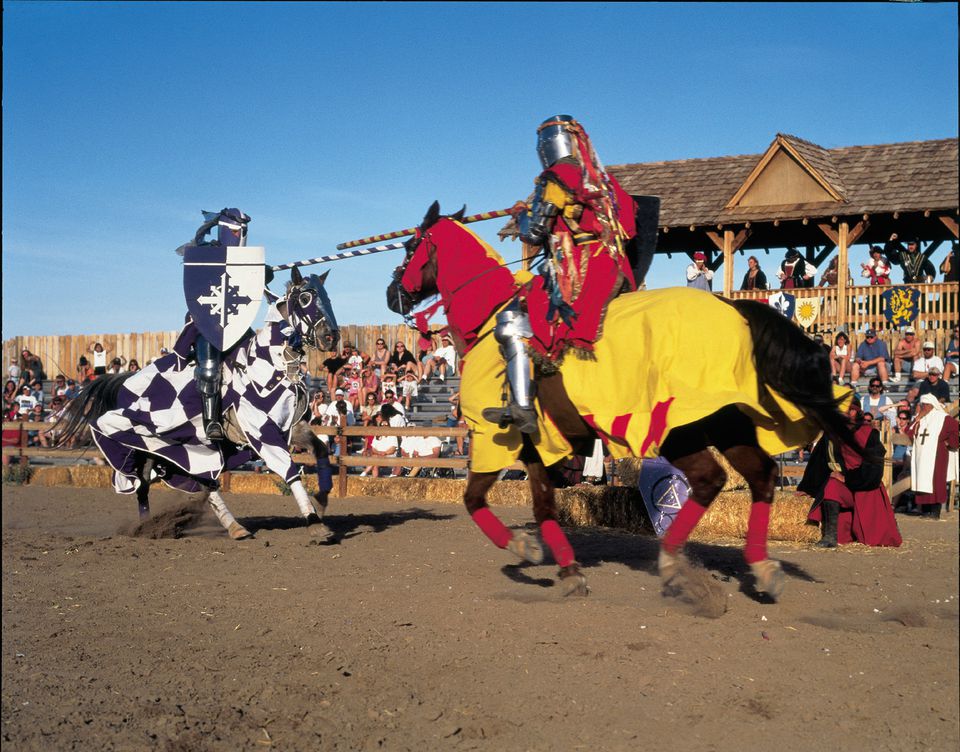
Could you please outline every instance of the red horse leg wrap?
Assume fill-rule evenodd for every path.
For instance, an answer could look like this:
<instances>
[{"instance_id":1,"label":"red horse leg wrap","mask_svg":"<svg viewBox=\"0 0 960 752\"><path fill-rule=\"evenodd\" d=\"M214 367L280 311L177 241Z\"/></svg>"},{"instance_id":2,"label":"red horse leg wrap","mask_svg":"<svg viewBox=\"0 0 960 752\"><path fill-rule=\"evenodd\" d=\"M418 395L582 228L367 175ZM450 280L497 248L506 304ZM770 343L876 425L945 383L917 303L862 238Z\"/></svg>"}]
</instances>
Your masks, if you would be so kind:
<instances>
[{"instance_id":1,"label":"red horse leg wrap","mask_svg":"<svg viewBox=\"0 0 960 752\"><path fill-rule=\"evenodd\" d=\"M746 543L744 553L744 558L748 564L759 562L768 558L767 547L767 538L769 522L770 508L771 504L767 502L753 502L751 507L746 536Z\"/></svg>"},{"instance_id":2,"label":"red horse leg wrap","mask_svg":"<svg viewBox=\"0 0 960 752\"><path fill-rule=\"evenodd\" d=\"M684 544L706 511L706 507L689 498L682 506L676 517L670 525L662 541L663 548L670 554L676 553Z\"/></svg>"},{"instance_id":3,"label":"red horse leg wrap","mask_svg":"<svg viewBox=\"0 0 960 752\"><path fill-rule=\"evenodd\" d=\"M555 520L545 520L540 527L542 536L544 541L548 546L553 554L556 562L560 567L566 567L574 562L574 552L566 536L558 524Z\"/></svg>"},{"instance_id":4,"label":"red horse leg wrap","mask_svg":"<svg viewBox=\"0 0 960 752\"><path fill-rule=\"evenodd\" d=\"M484 507L471 514L473 520L488 538L499 548L505 548L513 536L511 531L499 521L488 507Z\"/></svg>"}]
</instances>

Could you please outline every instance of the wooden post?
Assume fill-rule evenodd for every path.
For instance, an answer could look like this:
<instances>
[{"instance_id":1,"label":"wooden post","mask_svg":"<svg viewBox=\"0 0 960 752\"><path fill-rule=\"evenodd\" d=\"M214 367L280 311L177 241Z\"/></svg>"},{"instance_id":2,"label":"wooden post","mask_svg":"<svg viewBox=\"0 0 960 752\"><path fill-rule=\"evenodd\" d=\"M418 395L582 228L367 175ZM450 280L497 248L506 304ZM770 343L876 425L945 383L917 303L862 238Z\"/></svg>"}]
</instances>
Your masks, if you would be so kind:
<instances>
[{"instance_id":1,"label":"wooden post","mask_svg":"<svg viewBox=\"0 0 960 752\"><path fill-rule=\"evenodd\" d=\"M838 243L837 294L837 328L845 328L847 317L847 287L849 283L848 274L848 247L849 227L847 221L842 221L839 226Z\"/></svg>"},{"instance_id":2,"label":"wooden post","mask_svg":"<svg viewBox=\"0 0 960 752\"><path fill-rule=\"evenodd\" d=\"M21 421L19 429L20 434L19 441L20 456L19 457L19 463L21 467L26 467L29 463L28 457L24 455L24 449L27 448L28 440L27 432L25 428L25 424Z\"/></svg>"},{"instance_id":3,"label":"wooden post","mask_svg":"<svg viewBox=\"0 0 960 752\"><path fill-rule=\"evenodd\" d=\"M339 498L345 498L347 489L347 467L342 461L347 455L347 438L343 433L343 429L346 424L346 416L342 414L339 417L337 437L337 441L339 449L339 455L340 459L338 471L338 494Z\"/></svg>"},{"instance_id":4,"label":"wooden post","mask_svg":"<svg viewBox=\"0 0 960 752\"><path fill-rule=\"evenodd\" d=\"M730 229L725 229L723 236L723 249L722 247L724 269L723 288L723 295L728 298L733 290L734 280L733 258L734 254L734 232Z\"/></svg>"}]
</instances>

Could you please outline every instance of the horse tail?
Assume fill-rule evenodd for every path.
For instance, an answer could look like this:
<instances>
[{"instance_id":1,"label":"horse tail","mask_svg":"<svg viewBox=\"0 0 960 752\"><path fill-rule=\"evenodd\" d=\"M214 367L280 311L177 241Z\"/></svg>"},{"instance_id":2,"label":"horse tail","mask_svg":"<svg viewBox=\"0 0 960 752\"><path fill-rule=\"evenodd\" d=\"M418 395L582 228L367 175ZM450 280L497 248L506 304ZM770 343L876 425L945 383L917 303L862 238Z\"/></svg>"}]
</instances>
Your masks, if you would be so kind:
<instances>
[{"instance_id":1,"label":"horse tail","mask_svg":"<svg viewBox=\"0 0 960 752\"><path fill-rule=\"evenodd\" d=\"M107 412L116 408L120 389L124 382L134 373L112 374L101 376L81 389L79 393L69 404L51 430L57 437L57 447L70 446L75 440L79 440L89 424Z\"/></svg>"},{"instance_id":2,"label":"horse tail","mask_svg":"<svg viewBox=\"0 0 960 752\"><path fill-rule=\"evenodd\" d=\"M838 407L842 399L834 396L829 350L808 338L798 326L769 306L752 300L737 300L730 303L748 323L753 342L754 363L760 382L770 387L799 408L803 414L830 437L860 451L845 417Z\"/></svg>"}]
</instances>

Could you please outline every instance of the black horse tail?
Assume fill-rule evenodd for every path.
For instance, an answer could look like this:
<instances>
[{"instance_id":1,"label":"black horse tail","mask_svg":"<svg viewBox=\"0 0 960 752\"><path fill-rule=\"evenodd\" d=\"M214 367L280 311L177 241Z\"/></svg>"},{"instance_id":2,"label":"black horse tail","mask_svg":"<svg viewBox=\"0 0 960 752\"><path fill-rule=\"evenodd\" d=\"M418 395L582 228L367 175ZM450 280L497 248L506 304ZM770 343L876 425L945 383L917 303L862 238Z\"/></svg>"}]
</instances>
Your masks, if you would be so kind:
<instances>
[{"instance_id":1,"label":"black horse tail","mask_svg":"<svg viewBox=\"0 0 960 752\"><path fill-rule=\"evenodd\" d=\"M829 354L827 348L807 337L797 325L769 306L752 300L737 300L730 303L747 322L753 341L754 362L760 381L776 391L799 408L808 419L812 421L831 438L861 452L845 416L839 409L840 400L834 396Z\"/></svg>"},{"instance_id":2,"label":"black horse tail","mask_svg":"<svg viewBox=\"0 0 960 752\"><path fill-rule=\"evenodd\" d=\"M134 372L114 374L101 376L81 389L78 395L70 402L57 422L51 430L57 437L57 447L69 446L79 439L90 423L109 411L116 408L120 389L124 383Z\"/></svg>"}]
</instances>

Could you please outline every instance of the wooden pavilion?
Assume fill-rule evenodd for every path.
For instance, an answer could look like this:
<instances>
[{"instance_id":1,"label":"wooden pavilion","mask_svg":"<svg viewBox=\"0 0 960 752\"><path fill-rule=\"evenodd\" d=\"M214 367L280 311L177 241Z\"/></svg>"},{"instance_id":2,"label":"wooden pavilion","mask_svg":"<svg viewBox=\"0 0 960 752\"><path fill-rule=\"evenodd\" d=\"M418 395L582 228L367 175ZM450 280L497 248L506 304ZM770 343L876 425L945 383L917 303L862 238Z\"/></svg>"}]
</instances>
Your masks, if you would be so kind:
<instances>
[{"instance_id":1,"label":"wooden pavilion","mask_svg":"<svg viewBox=\"0 0 960 752\"><path fill-rule=\"evenodd\" d=\"M858 243L883 245L895 235L898 239L918 238L928 259L944 242L958 239L958 139L948 139L828 149L791 135L779 134L762 154L618 165L608 167L629 194L659 196L661 200L657 254L705 252L711 270L722 270L722 294L729 298L768 297L767 291L740 291L735 269L735 255L794 247L823 273L826 259L838 252L838 285L789 291L799 298L817 296L823 313L813 330L832 331L840 327L884 326L879 297L884 288L855 285L849 274L848 255L850 247ZM916 285L924 295L916 325L940 330L957 320L955 285ZM767 272L770 287L776 287L781 253ZM517 236L513 220L500 231L501 238Z\"/></svg>"}]
</instances>

